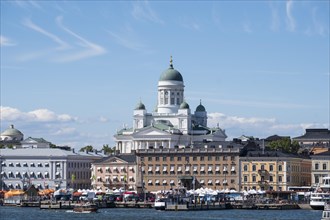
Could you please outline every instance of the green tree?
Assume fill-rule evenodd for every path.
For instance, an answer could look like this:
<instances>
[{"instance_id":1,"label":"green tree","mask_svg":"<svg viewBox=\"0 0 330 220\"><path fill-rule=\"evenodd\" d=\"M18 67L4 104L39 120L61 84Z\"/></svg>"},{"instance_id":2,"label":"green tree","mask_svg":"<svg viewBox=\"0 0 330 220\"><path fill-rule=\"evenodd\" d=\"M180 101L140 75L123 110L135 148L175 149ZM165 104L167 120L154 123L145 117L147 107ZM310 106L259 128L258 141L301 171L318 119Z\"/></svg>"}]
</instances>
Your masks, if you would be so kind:
<instances>
[{"instance_id":1,"label":"green tree","mask_svg":"<svg viewBox=\"0 0 330 220\"><path fill-rule=\"evenodd\" d=\"M116 148L114 147L111 148L111 146L110 148L108 144L104 144L102 150L103 150L105 154L111 154L115 152Z\"/></svg>"},{"instance_id":2,"label":"green tree","mask_svg":"<svg viewBox=\"0 0 330 220\"><path fill-rule=\"evenodd\" d=\"M94 151L94 150L93 146L89 145L88 145L84 147L83 147L79 150L80 152L87 151L85 152L90 152Z\"/></svg>"},{"instance_id":3,"label":"green tree","mask_svg":"<svg viewBox=\"0 0 330 220\"><path fill-rule=\"evenodd\" d=\"M291 153L297 153L300 147L298 142L296 141L292 141L292 143L290 138L284 138L279 140L273 141L269 144L269 148L272 150L281 150L282 152Z\"/></svg>"}]
</instances>

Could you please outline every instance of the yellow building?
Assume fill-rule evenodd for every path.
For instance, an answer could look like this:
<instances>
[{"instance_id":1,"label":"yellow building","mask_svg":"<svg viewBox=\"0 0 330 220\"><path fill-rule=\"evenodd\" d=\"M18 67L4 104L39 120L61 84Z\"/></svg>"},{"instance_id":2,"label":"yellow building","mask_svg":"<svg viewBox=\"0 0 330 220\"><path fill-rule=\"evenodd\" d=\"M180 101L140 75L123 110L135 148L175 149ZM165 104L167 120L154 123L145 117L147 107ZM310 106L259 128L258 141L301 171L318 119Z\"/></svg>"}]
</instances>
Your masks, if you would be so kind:
<instances>
[{"instance_id":1,"label":"yellow building","mask_svg":"<svg viewBox=\"0 0 330 220\"><path fill-rule=\"evenodd\" d=\"M222 189L233 189L238 190L239 172L238 173L239 161L239 148L178 148L176 149L141 149L136 151L138 166L141 166L141 171L140 176L137 180L142 186L142 182L144 182L144 186L147 191L151 191L168 190L179 187L186 187L188 190L201 187L221 190Z\"/></svg>"},{"instance_id":2,"label":"yellow building","mask_svg":"<svg viewBox=\"0 0 330 220\"><path fill-rule=\"evenodd\" d=\"M260 151L250 151L245 156L240 158L240 166L241 170L240 181L240 190L247 190L251 189L260 190L264 190L287 191L289 186L311 186L311 160L307 158L302 158L297 155L286 154L278 151L268 151L264 152Z\"/></svg>"}]
</instances>

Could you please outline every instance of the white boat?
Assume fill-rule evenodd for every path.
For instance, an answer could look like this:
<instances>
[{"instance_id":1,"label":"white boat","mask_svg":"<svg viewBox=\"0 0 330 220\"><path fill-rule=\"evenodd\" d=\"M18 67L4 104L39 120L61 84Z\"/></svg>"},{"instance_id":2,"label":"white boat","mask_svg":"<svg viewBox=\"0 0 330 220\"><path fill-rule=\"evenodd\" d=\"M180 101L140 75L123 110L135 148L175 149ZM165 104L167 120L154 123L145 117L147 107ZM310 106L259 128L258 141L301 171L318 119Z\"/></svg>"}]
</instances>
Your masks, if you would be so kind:
<instances>
[{"instance_id":1,"label":"white boat","mask_svg":"<svg viewBox=\"0 0 330 220\"><path fill-rule=\"evenodd\" d=\"M311 193L310 200L310 204L311 208L319 210L324 210L325 204L326 204L330 203L330 177L324 177L323 180L322 184L319 185L314 192Z\"/></svg>"},{"instance_id":2,"label":"white boat","mask_svg":"<svg viewBox=\"0 0 330 220\"><path fill-rule=\"evenodd\" d=\"M165 198L159 198L161 199L156 199L155 203L154 204L154 208L157 210L165 210L166 206L166 203L167 199Z\"/></svg>"},{"instance_id":3,"label":"white boat","mask_svg":"<svg viewBox=\"0 0 330 220\"><path fill-rule=\"evenodd\" d=\"M312 209L319 210L323 210L326 203L330 203L330 193L318 192L314 192L312 193L311 194L310 201L310 205Z\"/></svg>"},{"instance_id":4,"label":"white boat","mask_svg":"<svg viewBox=\"0 0 330 220\"><path fill-rule=\"evenodd\" d=\"M330 220L330 203L326 203L328 204L325 204L324 209L322 213L322 219L320 220Z\"/></svg>"}]
</instances>

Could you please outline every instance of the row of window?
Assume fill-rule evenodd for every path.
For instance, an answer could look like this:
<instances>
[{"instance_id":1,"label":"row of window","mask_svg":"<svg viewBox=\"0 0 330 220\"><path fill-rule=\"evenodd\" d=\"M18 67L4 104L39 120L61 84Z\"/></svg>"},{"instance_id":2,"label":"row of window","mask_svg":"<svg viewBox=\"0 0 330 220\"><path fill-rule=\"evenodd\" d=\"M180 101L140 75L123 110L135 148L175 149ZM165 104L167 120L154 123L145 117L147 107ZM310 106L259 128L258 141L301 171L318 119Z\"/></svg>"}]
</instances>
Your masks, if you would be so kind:
<instances>
[{"instance_id":1,"label":"row of window","mask_svg":"<svg viewBox=\"0 0 330 220\"><path fill-rule=\"evenodd\" d=\"M112 167L112 169L109 167L101 168L103 167L97 167L97 171L103 173L103 171L104 169L106 173L119 173L119 172L123 173L127 173L127 169L124 167ZM128 171L134 172L134 168L132 167L127 168L130 170Z\"/></svg>"},{"instance_id":2,"label":"row of window","mask_svg":"<svg viewBox=\"0 0 330 220\"><path fill-rule=\"evenodd\" d=\"M265 165L261 165L260 168L260 170L265 171L267 170ZM274 171L274 165L270 164L269 167L269 171ZM253 163L252 167L252 171L257 171L257 165L254 165ZM243 167L243 171L248 171L248 167L249 167L248 165L244 165ZM283 170L283 166L282 165L278 165L278 171L282 171Z\"/></svg>"},{"instance_id":3,"label":"row of window","mask_svg":"<svg viewBox=\"0 0 330 220\"><path fill-rule=\"evenodd\" d=\"M225 179L221 181L218 179L214 181L211 179L210 178L207 182L203 179L201 179L200 181L199 179L199 184L202 185L221 185L221 182L224 186L229 184L227 179ZM165 185L163 186L170 184L168 185L174 186L176 185L174 180L170 180L168 183L167 180L159 181L161 180L156 179L154 183L152 180L148 180L148 183L146 184L150 185L150 186L155 184L156 186L163 185ZM231 184L234 184L236 180L232 179L230 180ZM180 185L181 183L180 179L178 182L177 180L177 185Z\"/></svg>"},{"instance_id":4,"label":"row of window","mask_svg":"<svg viewBox=\"0 0 330 220\"><path fill-rule=\"evenodd\" d=\"M90 163L80 162L68 162L68 168L89 168L91 166Z\"/></svg>"},{"instance_id":5,"label":"row of window","mask_svg":"<svg viewBox=\"0 0 330 220\"><path fill-rule=\"evenodd\" d=\"M220 161L222 157L223 162L224 161L228 161L230 159L231 161L235 161L236 157L237 156L193 156L192 159L192 161L198 161L199 158L199 161L211 161L215 160L216 161ZM187 156L186 157L176 156L170 156L169 159L171 161L175 161L176 158L176 161L182 161L182 159L183 159L188 162L191 160L191 157ZM162 158L162 161L167 161L168 157L166 156L161 157L155 156L157 157L147 157L148 161L153 161L154 158L154 161L160 161L160 158ZM146 159L143 157L141 157L141 161L143 161Z\"/></svg>"},{"instance_id":6,"label":"row of window","mask_svg":"<svg viewBox=\"0 0 330 220\"><path fill-rule=\"evenodd\" d=\"M320 170L320 164L319 163L315 163L314 166L315 170ZM327 170L327 164L325 163L322 164L322 169L325 170Z\"/></svg>"},{"instance_id":7,"label":"row of window","mask_svg":"<svg viewBox=\"0 0 330 220\"><path fill-rule=\"evenodd\" d=\"M127 181L126 176L112 176L112 180L110 176L108 176L104 178L104 182L108 184L112 183L125 182ZM128 178L129 182L135 182L135 180L133 176L131 176ZM96 179L97 182L103 182L103 178L99 176Z\"/></svg>"},{"instance_id":8,"label":"row of window","mask_svg":"<svg viewBox=\"0 0 330 220\"><path fill-rule=\"evenodd\" d=\"M272 182L274 181L274 177L273 176L269 176L269 178L267 180L263 179L260 180L260 182L269 183L267 182ZM248 182L248 176L244 175L246 176L243 176L243 182ZM252 176L252 182L257 182L257 176ZM278 176L278 182L282 182L283 178L282 176ZM290 177L287 177L287 182L290 182Z\"/></svg>"}]
</instances>

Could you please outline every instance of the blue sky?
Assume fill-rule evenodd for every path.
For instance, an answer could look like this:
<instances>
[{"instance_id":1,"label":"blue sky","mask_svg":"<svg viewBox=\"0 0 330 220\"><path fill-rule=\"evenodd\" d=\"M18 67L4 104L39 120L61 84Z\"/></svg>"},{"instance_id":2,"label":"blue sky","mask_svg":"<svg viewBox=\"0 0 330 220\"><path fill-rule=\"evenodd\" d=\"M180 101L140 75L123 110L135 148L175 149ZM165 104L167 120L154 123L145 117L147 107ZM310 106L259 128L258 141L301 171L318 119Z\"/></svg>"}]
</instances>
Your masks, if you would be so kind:
<instances>
[{"instance_id":1,"label":"blue sky","mask_svg":"<svg viewBox=\"0 0 330 220\"><path fill-rule=\"evenodd\" d=\"M157 100L157 82L162 72L167 68L172 54L174 67L183 75L185 86L185 98L193 111L201 100L208 113L208 125L212 127L218 123L226 132L230 139L244 134L262 138L275 134L294 137L303 134L306 128L329 128L329 1L184 1L178 2L166 1L1 1L1 132L11 124L24 133L25 137L42 137L55 144L80 148L89 144L100 149L104 143L114 147L113 135L126 124L130 128L134 107L141 99L150 113L155 107Z\"/></svg>"}]
</instances>

